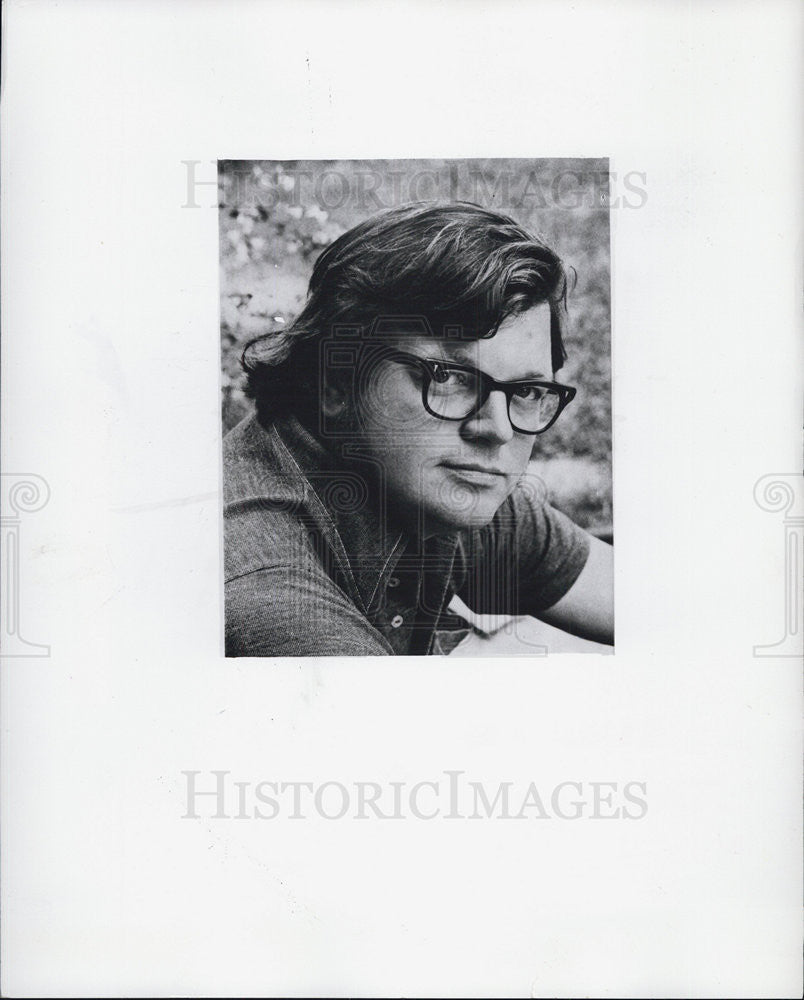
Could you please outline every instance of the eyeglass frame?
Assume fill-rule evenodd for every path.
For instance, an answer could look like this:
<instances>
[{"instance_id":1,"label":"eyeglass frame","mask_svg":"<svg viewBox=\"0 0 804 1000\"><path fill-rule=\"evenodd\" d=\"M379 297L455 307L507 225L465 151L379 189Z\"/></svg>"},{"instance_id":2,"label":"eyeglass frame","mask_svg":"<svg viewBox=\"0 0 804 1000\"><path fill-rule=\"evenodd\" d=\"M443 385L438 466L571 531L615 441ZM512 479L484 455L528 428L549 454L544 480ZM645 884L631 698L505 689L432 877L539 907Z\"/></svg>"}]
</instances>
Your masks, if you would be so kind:
<instances>
[{"instance_id":1,"label":"eyeglass frame","mask_svg":"<svg viewBox=\"0 0 804 1000\"><path fill-rule=\"evenodd\" d=\"M425 411L436 418L455 422L467 420L476 415L487 402L492 391L502 391L506 398L506 406L507 417L514 432L536 436L543 433L552 427L566 407L576 396L577 388L553 381L533 379L525 379L513 381L499 381L483 371L472 366L444 359L425 358L403 351L387 348L382 354L382 360L390 360L405 364L413 364L421 369L426 377L422 386L422 401ZM478 404L463 417L449 417L434 411L428 403L428 395L431 383L435 380L435 366L469 373L477 377L481 391L478 395ZM516 426L511 418L510 412L511 398L517 388L524 385L541 387L558 392L559 404L555 414L544 427L536 431L522 429Z\"/></svg>"}]
</instances>

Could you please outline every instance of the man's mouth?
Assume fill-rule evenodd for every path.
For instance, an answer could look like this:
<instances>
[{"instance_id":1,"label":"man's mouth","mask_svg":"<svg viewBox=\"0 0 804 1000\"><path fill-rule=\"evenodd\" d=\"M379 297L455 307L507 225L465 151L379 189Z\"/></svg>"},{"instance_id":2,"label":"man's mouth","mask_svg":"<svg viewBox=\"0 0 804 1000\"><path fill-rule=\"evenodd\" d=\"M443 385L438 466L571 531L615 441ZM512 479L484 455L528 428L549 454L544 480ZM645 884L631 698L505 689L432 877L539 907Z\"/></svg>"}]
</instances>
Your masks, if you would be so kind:
<instances>
[{"instance_id":1,"label":"man's mouth","mask_svg":"<svg viewBox=\"0 0 804 1000\"><path fill-rule=\"evenodd\" d=\"M446 468L454 474L468 482L491 485L497 483L502 479L506 478L507 473L497 467L487 466L477 463L443 463Z\"/></svg>"}]
</instances>

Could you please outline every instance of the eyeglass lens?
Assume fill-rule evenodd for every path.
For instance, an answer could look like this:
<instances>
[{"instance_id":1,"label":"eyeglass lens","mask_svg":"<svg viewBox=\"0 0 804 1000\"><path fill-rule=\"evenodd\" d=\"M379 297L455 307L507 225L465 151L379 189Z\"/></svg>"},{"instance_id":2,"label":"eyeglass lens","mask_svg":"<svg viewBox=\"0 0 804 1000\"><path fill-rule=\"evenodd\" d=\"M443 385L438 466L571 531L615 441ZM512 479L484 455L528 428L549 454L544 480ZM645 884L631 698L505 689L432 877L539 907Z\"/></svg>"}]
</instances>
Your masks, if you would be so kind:
<instances>
[{"instance_id":1,"label":"eyeglass lens","mask_svg":"<svg viewBox=\"0 0 804 1000\"><path fill-rule=\"evenodd\" d=\"M454 369L438 368L429 385L427 399L429 408L436 414L447 419L463 419L478 409L485 403L488 392L481 379L473 373ZM558 392L549 388L532 385L526 385L508 392L509 408L509 418L514 427L526 431L539 431L550 423L560 406L561 398Z\"/></svg>"}]
</instances>

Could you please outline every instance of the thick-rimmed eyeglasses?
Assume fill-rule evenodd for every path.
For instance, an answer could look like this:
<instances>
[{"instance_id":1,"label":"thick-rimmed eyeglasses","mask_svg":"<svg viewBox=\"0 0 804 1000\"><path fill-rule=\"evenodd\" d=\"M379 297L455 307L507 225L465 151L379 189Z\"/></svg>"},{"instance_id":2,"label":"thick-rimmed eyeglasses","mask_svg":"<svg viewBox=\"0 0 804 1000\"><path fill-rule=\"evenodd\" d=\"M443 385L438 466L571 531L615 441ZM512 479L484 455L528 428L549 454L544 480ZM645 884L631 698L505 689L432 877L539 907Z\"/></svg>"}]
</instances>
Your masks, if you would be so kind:
<instances>
[{"instance_id":1,"label":"thick-rimmed eyeglasses","mask_svg":"<svg viewBox=\"0 0 804 1000\"><path fill-rule=\"evenodd\" d=\"M473 416L484 406L492 391L502 391L506 396L509 420L514 431L527 434L541 434L553 425L563 410L576 395L576 388L550 381L532 380L502 382L473 367L455 362L421 357L402 351L388 351L382 358L419 369L422 376L422 401L427 412L440 419L461 421Z\"/></svg>"}]
</instances>

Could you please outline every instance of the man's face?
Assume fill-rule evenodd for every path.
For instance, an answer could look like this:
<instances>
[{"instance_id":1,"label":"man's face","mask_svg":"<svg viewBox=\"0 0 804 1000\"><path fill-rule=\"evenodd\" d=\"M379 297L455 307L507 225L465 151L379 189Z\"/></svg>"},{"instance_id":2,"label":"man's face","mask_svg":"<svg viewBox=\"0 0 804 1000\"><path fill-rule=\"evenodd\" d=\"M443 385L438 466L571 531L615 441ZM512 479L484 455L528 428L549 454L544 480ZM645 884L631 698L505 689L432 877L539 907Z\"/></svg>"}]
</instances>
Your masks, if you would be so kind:
<instances>
[{"instance_id":1,"label":"man's face","mask_svg":"<svg viewBox=\"0 0 804 1000\"><path fill-rule=\"evenodd\" d=\"M360 415L363 448L383 471L389 509L411 529L421 526L427 535L486 525L526 471L535 437L513 430L508 415L504 392L493 390L480 411L464 420L445 420L427 413L422 403L422 378L414 366L388 360L375 367L361 392ZM470 365L500 381L553 378L551 360L550 309L546 303L505 320L494 337L470 342L414 336L402 337L388 345L415 356Z\"/></svg>"}]
</instances>

